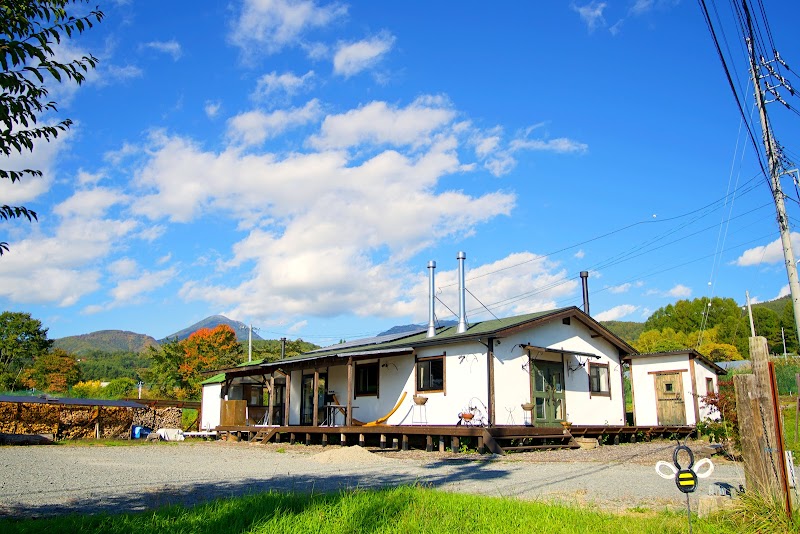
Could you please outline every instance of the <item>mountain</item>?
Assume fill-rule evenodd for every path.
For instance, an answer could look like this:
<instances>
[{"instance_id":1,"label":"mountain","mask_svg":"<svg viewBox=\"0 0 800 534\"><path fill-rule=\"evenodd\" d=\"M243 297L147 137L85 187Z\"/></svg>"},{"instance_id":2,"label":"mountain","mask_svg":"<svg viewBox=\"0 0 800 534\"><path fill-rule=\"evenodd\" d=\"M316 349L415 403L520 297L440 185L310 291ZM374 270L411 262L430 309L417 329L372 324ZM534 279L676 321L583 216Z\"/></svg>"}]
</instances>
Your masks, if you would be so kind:
<instances>
[{"instance_id":1,"label":"mountain","mask_svg":"<svg viewBox=\"0 0 800 534\"><path fill-rule=\"evenodd\" d=\"M396 325L385 331L378 333L377 336L380 336L392 334L398 334L423 330L427 330L427 324L408 324L406 325ZM446 320L438 322L437 327L446 327L458 325L458 322L454 320Z\"/></svg>"},{"instance_id":2,"label":"mountain","mask_svg":"<svg viewBox=\"0 0 800 534\"><path fill-rule=\"evenodd\" d=\"M787 302L791 302L791 297L789 295L773 300L764 302L760 302L750 305L754 308L759 307L764 307L770 309L776 313L780 316L782 315L785 306Z\"/></svg>"},{"instance_id":3,"label":"mountain","mask_svg":"<svg viewBox=\"0 0 800 534\"><path fill-rule=\"evenodd\" d=\"M212 329L221 324L229 325L236 333L237 340L241 342L248 342L249 326L239 321L232 320L222 315L213 315L177 332L170 335L159 341L159 343L164 343L175 339L182 340L187 338L196 331L202 328L207 328ZM252 340L262 340L263 338L258 335L254 329L252 336Z\"/></svg>"},{"instance_id":4,"label":"mountain","mask_svg":"<svg viewBox=\"0 0 800 534\"><path fill-rule=\"evenodd\" d=\"M611 320L609 321L600 321L601 324L613 333L620 337L628 343L633 343L644 330L644 322Z\"/></svg>"},{"instance_id":5,"label":"mountain","mask_svg":"<svg viewBox=\"0 0 800 534\"><path fill-rule=\"evenodd\" d=\"M158 346L158 342L153 337L128 331L114 330L104 330L85 334L54 339L54 347L59 348L71 353L80 355L91 351L114 352L126 352L139 353L145 350L150 346Z\"/></svg>"}]
</instances>

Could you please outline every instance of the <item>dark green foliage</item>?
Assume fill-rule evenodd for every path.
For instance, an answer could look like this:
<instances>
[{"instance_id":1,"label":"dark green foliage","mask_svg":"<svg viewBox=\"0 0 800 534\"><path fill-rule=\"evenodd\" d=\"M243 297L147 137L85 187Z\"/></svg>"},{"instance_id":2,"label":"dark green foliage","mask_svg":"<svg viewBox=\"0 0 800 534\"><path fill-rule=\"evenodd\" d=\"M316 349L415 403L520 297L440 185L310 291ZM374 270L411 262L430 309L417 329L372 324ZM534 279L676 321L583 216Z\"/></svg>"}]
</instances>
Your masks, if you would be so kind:
<instances>
[{"instance_id":1,"label":"dark green foliage","mask_svg":"<svg viewBox=\"0 0 800 534\"><path fill-rule=\"evenodd\" d=\"M800 373L800 357L785 358L779 357L773 359L775 374L778 390L780 395L798 395L798 388L796 380L796 374Z\"/></svg>"},{"instance_id":2,"label":"dark green foliage","mask_svg":"<svg viewBox=\"0 0 800 534\"><path fill-rule=\"evenodd\" d=\"M20 387L18 379L23 369L32 367L35 358L48 352L54 341L47 339L47 328L43 328L41 321L32 318L30 314L26 313L5 311L0 316L0 390L13 389Z\"/></svg>"},{"instance_id":3,"label":"dark green foliage","mask_svg":"<svg viewBox=\"0 0 800 534\"><path fill-rule=\"evenodd\" d=\"M97 380L106 381L121 378L128 378L137 382L141 380L152 362L149 353L117 352L112 353L96 350L89 350L80 355L79 360L83 380Z\"/></svg>"},{"instance_id":4,"label":"dark green foliage","mask_svg":"<svg viewBox=\"0 0 800 534\"><path fill-rule=\"evenodd\" d=\"M151 346L157 347L158 343L153 337L128 331L116 330L103 330L91 333L61 338L55 340L54 346L80 356L89 355L93 353L113 353L117 352L138 353L145 351Z\"/></svg>"},{"instance_id":5,"label":"dark green foliage","mask_svg":"<svg viewBox=\"0 0 800 534\"><path fill-rule=\"evenodd\" d=\"M264 359L270 361L279 359L281 354L281 340L261 340L257 341L253 340L253 359ZM320 348L319 346L301 339L295 340L286 340L285 357L289 357L296 356L303 353Z\"/></svg>"},{"instance_id":6,"label":"dark green foliage","mask_svg":"<svg viewBox=\"0 0 800 534\"><path fill-rule=\"evenodd\" d=\"M629 343L633 343L644 330L644 323L629 321L601 321L601 324L613 333Z\"/></svg>"},{"instance_id":7,"label":"dark green foliage","mask_svg":"<svg viewBox=\"0 0 800 534\"><path fill-rule=\"evenodd\" d=\"M53 47L62 40L84 32L105 16L99 11L92 11L85 17L76 18L68 14L66 8L75 0L17 0L0 4L0 88L0 152L6 156L33 150L36 141L48 142L73 125L69 118L53 124L38 125L39 115L57 111L56 103L47 99L49 92L45 82L73 81L80 84L85 80L85 72L96 67L97 59L90 55L64 63L57 61ZM6 220L24 217L30 221L37 219L37 213L25 207L0 204L0 219ZM0 178L16 182L24 177L41 176L41 171L30 169L0 169ZM0 242L0 256L9 249L7 242Z\"/></svg>"}]
</instances>

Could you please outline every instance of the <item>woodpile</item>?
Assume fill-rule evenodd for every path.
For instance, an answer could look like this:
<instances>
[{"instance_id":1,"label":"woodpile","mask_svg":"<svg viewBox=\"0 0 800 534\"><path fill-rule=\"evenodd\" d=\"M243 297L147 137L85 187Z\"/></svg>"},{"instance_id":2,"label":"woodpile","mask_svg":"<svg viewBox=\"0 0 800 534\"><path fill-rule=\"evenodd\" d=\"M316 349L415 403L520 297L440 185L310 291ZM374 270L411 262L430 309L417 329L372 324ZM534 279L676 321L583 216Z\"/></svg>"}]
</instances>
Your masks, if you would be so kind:
<instances>
[{"instance_id":1,"label":"woodpile","mask_svg":"<svg viewBox=\"0 0 800 534\"><path fill-rule=\"evenodd\" d=\"M127 407L107 406L93 406L33 403L0 402L0 433L11 434L53 434L58 439L78 439L95 437L125 439L129 438L132 426L141 426L153 429L164 428L181 428L182 409L173 407L136 409Z\"/></svg>"},{"instance_id":2,"label":"woodpile","mask_svg":"<svg viewBox=\"0 0 800 534\"><path fill-rule=\"evenodd\" d=\"M182 408L168 407L166 408L154 408L138 409L134 410L132 426L141 426L155 430L161 428L182 428Z\"/></svg>"}]
</instances>

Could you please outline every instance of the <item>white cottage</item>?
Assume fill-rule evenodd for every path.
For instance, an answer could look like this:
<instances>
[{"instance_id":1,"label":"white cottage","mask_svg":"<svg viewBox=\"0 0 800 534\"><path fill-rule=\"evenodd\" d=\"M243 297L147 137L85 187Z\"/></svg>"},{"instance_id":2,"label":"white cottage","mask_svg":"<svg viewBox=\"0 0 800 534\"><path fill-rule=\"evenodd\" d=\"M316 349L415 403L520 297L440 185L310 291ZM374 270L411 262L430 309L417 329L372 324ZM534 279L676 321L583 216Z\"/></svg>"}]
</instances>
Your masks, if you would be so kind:
<instances>
[{"instance_id":1,"label":"white cottage","mask_svg":"<svg viewBox=\"0 0 800 534\"><path fill-rule=\"evenodd\" d=\"M629 370L634 407L634 424L638 426L650 426L695 425L704 419L717 416L703 403L702 398L709 394L718 392L718 376L726 374L725 370L694 349L642 354L631 354L624 359L630 366Z\"/></svg>"},{"instance_id":2,"label":"white cottage","mask_svg":"<svg viewBox=\"0 0 800 534\"><path fill-rule=\"evenodd\" d=\"M340 344L278 361L249 364L224 371L224 378L204 385L203 394L246 400L249 413L270 414L262 423L285 426L357 425L366 424L442 426L479 423L486 426L535 426L558 425L563 421L579 425L625 425L622 360L635 352L630 346L575 306L471 324L462 332L455 326L425 331L390 335ZM204 401L204 421L212 422ZM208 410L213 410L212 401L207 402ZM263 393L253 395L253 387ZM259 418L249 417L251 425Z\"/></svg>"}]
</instances>

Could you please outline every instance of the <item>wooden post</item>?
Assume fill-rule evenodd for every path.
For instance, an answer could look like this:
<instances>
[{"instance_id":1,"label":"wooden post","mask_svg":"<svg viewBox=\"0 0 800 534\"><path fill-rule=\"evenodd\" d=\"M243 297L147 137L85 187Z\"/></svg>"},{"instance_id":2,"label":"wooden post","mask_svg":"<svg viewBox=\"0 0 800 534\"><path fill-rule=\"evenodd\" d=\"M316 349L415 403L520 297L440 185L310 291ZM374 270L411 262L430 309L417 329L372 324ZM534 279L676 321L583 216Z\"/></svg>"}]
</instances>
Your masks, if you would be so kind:
<instances>
[{"instance_id":1,"label":"wooden post","mask_svg":"<svg viewBox=\"0 0 800 534\"><path fill-rule=\"evenodd\" d=\"M305 445L307 446L311 445L311 435L310 433L306 433L305 436Z\"/></svg>"},{"instance_id":2,"label":"wooden post","mask_svg":"<svg viewBox=\"0 0 800 534\"><path fill-rule=\"evenodd\" d=\"M346 446L347 444L347 437L345 433L340 433L340 445L342 446Z\"/></svg>"},{"instance_id":3,"label":"wooden post","mask_svg":"<svg viewBox=\"0 0 800 534\"><path fill-rule=\"evenodd\" d=\"M273 416L274 404L274 400L275 384L274 373L270 378L270 383L269 387L270 389L269 393L268 412L268 424L274 425Z\"/></svg>"},{"instance_id":4,"label":"wooden post","mask_svg":"<svg viewBox=\"0 0 800 534\"><path fill-rule=\"evenodd\" d=\"M426 439L426 452L432 452L433 448L432 440L432 436L427 434Z\"/></svg>"},{"instance_id":5,"label":"wooden post","mask_svg":"<svg viewBox=\"0 0 800 534\"><path fill-rule=\"evenodd\" d=\"M365 445L365 437L363 433L359 434L359 445L360 447L364 447Z\"/></svg>"},{"instance_id":6,"label":"wooden post","mask_svg":"<svg viewBox=\"0 0 800 534\"><path fill-rule=\"evenodd\" d=\"M786 513L791 517L791 504L788 488L787 475L782 450L782 437L780 433L777 392L775 388L774 378L768 356L768 348L766 338L759 336L749 338L753 375L738 375L733 378L736 391L737 410L748 489L759 492L767 499L775 499L786 504Z\"/></svg>"},{"instance_id":7,"label":"wooden post","mask_svg":"<svg viewBox=\"0 0 800 534\"><path fill-rule=\"evenodd\" d=\"M445 441L444 436L439 436L439 452L445 452Z\"/></svg>"},{"instance_id":8,"label":"wooden post","mask_svg":"<svg viewBox=\"0 0 800 534\"><path fill-rule=\"evenodd\" d=\"M759 408L759 403L756 393L756 380L754 375L748 374L741 374L733 376L736 398L736 406L740 437L747 488L753 491L762 491L770 487L769 480L774 477L769 476L767 463L769 461L764 453L765 446L763 436L762 421Z\"/></svg>"},{"instance_id":9,"label":"wooden post","mask_svg":"<svg viewBox=\"0 0 800 534\"><path fill-rule=\"evenodd\" d=\"M353 385L353 360L351 356L347 363L347 400L346 404L347 408L347 415L346 426L352 426L352 407Z\"/></svg>"},{"instance_id":10,"label":"wooden post","mask_svg":"<svg viewBox=\"0 0 800 534\"><path fill-rule=\"evenodd\" d=\"M402 450L407 451L409 450L409 440L408 435L403 434L405 435L402 435Z\"/></svg>"},{"instance_id":11,"label":"wooden post","mask_svg":"<svg viewBox=\"0 0 800 534\"><path fill-rule=\"evenodd\" d=\"M451 449L453 453L458 453L459 451L459 438L456 436L452 436L451 439Z\"/></svg>"},{"instance_id":12,"label":"wooden post","mask_svg":"<svg viewBox=\"0 0 800 534\"><path fill-rule=\"evenodd\" d=\"M690 357L689 362L689 366L691 385L691 392L693 399L693 405L695 417L695 425L700 422L700 416L699 403L697 383L696 376L695 361L693 357Z\"/></svg>"},{"instance_id":13,"label":"wooden post","mask_svg":"<svg viewBox=\"0 0 800 534\"><path fill-rule=\"evenodd\" d=\"M328 435L327 433L323 433L322 436L322 446L324 447L328 445Z\"/></svg>"},{"instance_id":14,"label":"wooden post","mask_svg":"<svg viewBox=\"0 0 800 534\"><path fill-rule=\"evenodd\" d=\"M490 427L494 425L495 421L495 387L494 364L494 356L493 352L494 348L494 338L488 338L487 359L488 405L487 423Z\"/></svg>"},{"instance_id":15,"label":"wooden post","mask_svg":"<svg viewBox=\"0 0 800 534\"><path fill-rule=\"evenodd\" d=\"M313 378L313 395L312 408L313 412L312 419L312 425L316 427L318 424L318 403L319 397L318 393L319 381L319 372L317 368L315 368Z\"/></svg>"},{"instance_id":16,"label":"wooden post","mask_svg":"<svg viewBox=\"0 0 800 534\"><path fill-rule=\"evenodd\" d=\"M97 405L96 409L95 418L95 438L100 440L101 434L100 421L101 407Z\"/></svg>"},{"instance_id":17,"label":"wooden post","mask_svg":"<svg viewBox=\"0 0 800 534\"><path fill-rule=\"evenodd\" d=\"M283 422L284 426L289 426L290 418L290 405L289 403L290 399L291 385L291 381L290 372L285 373L285 397L284 416L284 420Z\"/></svg>"},{"instance_id":18,"label":"wooden post","mask_svg":"<svg viewBox=\"0 0 800 534\"><path fill-rule=\"evenodd\" d=\"M386 434L381 434L380 437L380 447L382 450L387 448L386 447L387 445Z\"/></svg>"}]
</instances>

